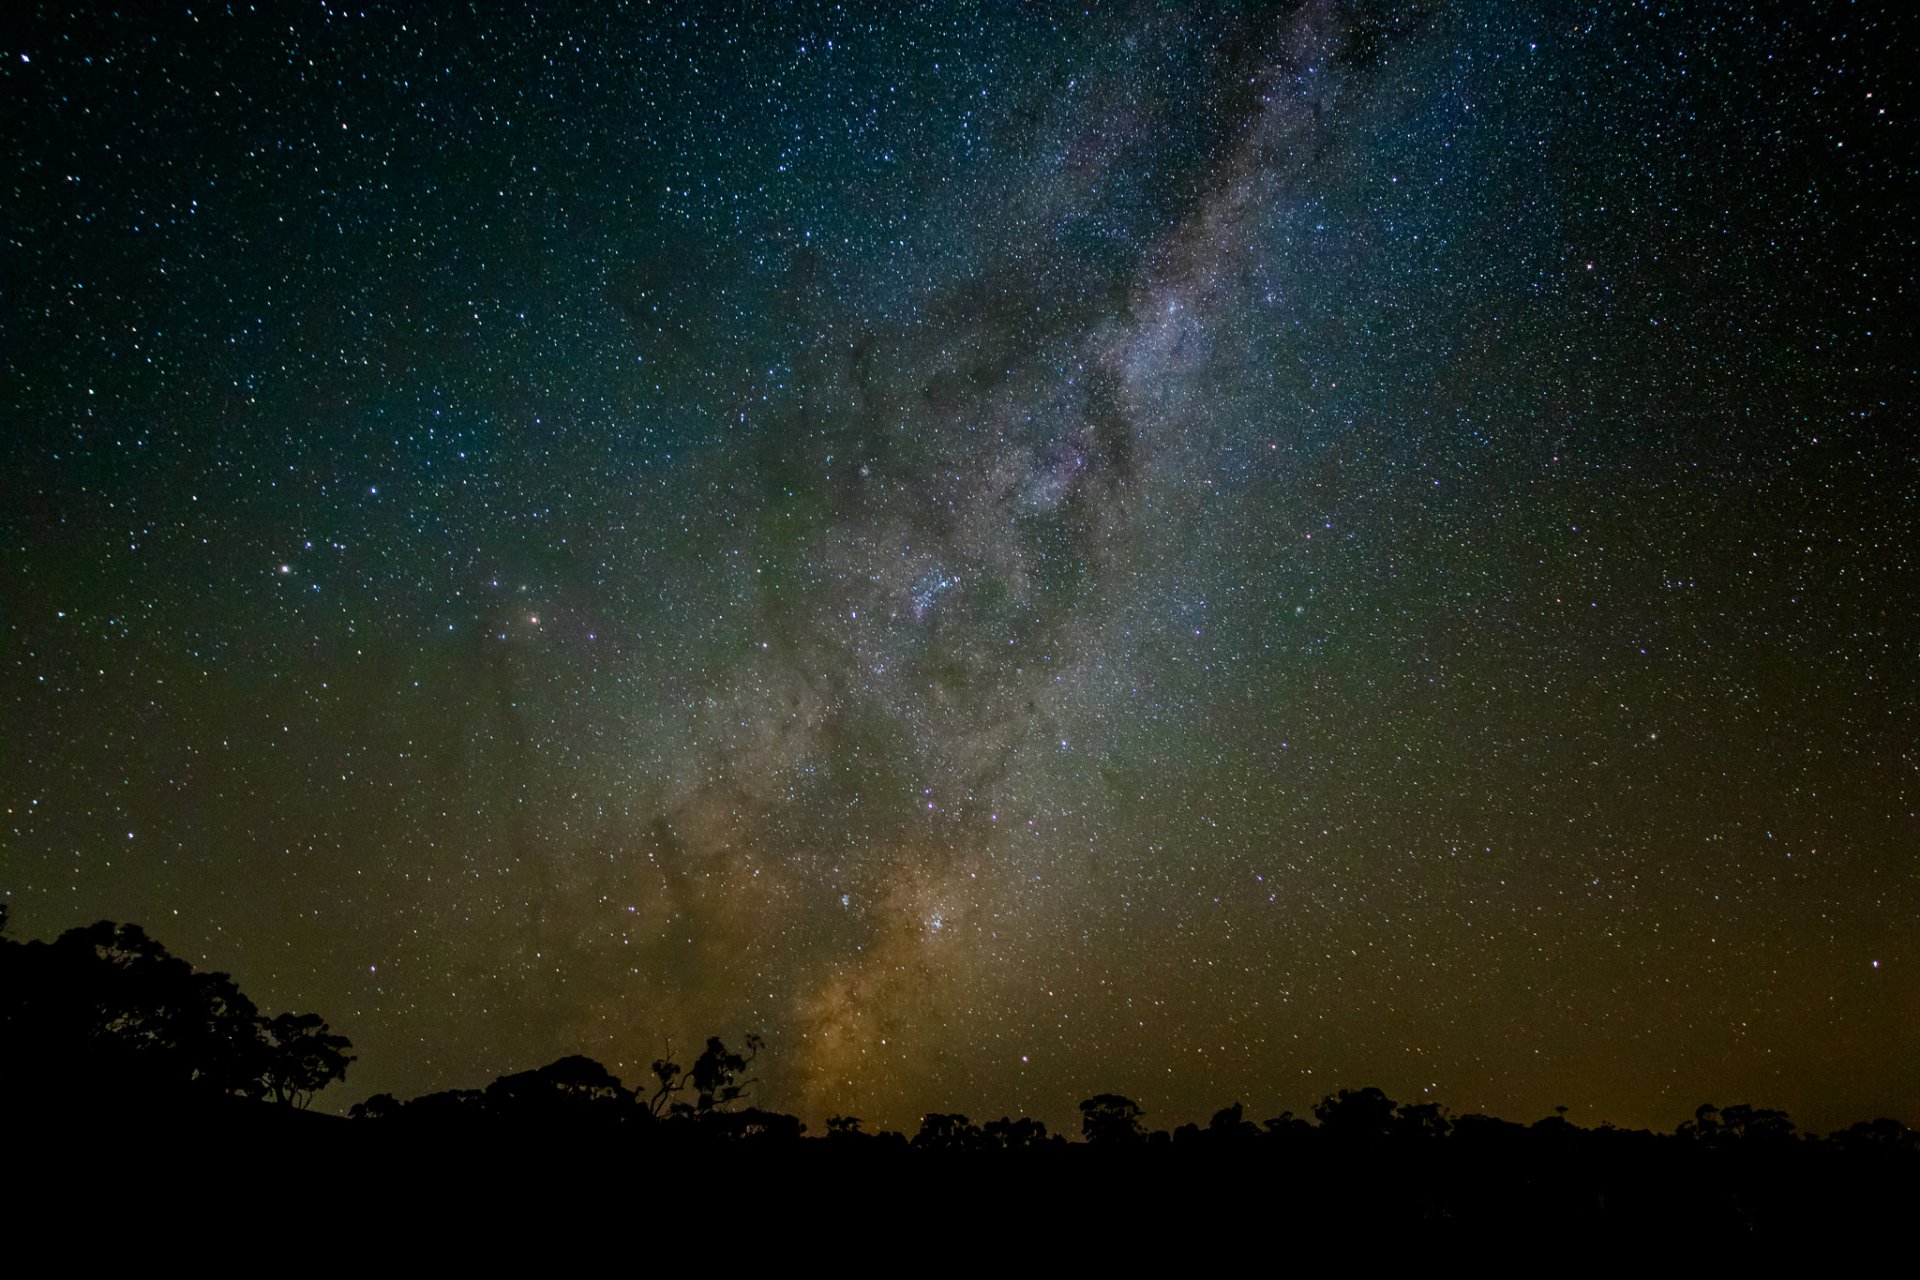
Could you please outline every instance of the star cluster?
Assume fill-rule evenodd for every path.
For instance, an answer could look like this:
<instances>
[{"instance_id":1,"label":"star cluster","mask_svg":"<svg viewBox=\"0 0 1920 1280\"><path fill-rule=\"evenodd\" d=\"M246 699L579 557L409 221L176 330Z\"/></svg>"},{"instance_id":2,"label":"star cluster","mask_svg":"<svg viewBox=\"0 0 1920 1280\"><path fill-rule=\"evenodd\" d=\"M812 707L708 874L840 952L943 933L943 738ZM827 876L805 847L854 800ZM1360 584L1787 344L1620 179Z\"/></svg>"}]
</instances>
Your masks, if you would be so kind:
<instances>
[{"instance_id":1,"label":"star cluster","mask_svg":"<svg viewBox=\"0 0 1920 1280\"><path fill-rule=\"evenodd\" d=\"M5 437L0 871L22 935L113 916L238 979L267 1006L321 1009L361 1055L340 1098L464 1085L582 1051L633 1077L669 1044L762 1031L771 1104L908 1126L927 1109L1067 1120L1089 1092L1123 1091L1165 1124L1241 1099L1265 1115L1358 1082L1498 1114L1669 1126L1705 1098L1784 1106L1812 1125L1920 1111L1914 378L1913 43L1874 8L1308 3L1265 6L578 6L39 6L0 40L7 261L0 338Z\"/></svg>"}]
</instances>

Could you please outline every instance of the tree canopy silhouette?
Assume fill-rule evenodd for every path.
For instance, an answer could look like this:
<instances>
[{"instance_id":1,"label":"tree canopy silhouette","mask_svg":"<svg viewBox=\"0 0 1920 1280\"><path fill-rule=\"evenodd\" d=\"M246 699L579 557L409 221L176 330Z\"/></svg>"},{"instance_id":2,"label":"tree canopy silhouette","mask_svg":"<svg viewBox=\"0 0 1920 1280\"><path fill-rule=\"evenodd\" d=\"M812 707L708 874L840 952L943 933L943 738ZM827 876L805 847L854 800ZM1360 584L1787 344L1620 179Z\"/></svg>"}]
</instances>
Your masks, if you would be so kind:
<instances>
[{"instance_id":1,"label":"tree canopy silhouette","mask_svg":"<svg viewBox=\"0 0 1920 1280\"><path fill-rule=\"evenodd\" d=\"M1369 1087L1354 1091L1342 1089L1336 1094L1325 1097L1312 1108L1322 1131L1331 1137L1350 1139L1383 1137L1393 1130L1396 1108L1395 1102L1379 1088Z\"/></svg>"},{"instance_id":2,"label":"tree canopy silhouette","mask_svg":"<svg viewBox=\"0 0 1920 1280\"><path fill-rule=\"evenodd\" d=\"M911 1141L912 1146L919 1149L956 1151L985 1149L989 1145L980 1127L974 1124L964 1114L950 1113L928 1113L923 1118L921 1127Z\"/></svg>"},{"instance_id":3,"label":"tree canopy silhouette","mask_svg":"<svg viewBox=\"0 0 1920 1280\"><path fill-rule=\"evenodd\" d=\"M1720 1108L1705 1102L1696 1109L1694 1119L1681 1124L1676 1131L1679 1136L1710 1146L1723 1146L1736 1143L1777 1143L1793 1140L1797 1128L1784 1111L1741 1104Z\"/></svg>"},{"instance_id":4,"label":"tree canopy silhouette","mask_svg":"<svg viewBox=\"0 0 1920 1280\"><path fill-rule=\"evenodd\" d=\"M720 1037L709 1037L704 1050L691 1067L684 1069L669 1057L655 1060L650 1067L658 1085L646 1103L652 1115L704 1115L740 1099L756 1080L740 1078L758 1054L763 1044L761 1036L750 1034L745 1037L745 1053L730 1051ZM691 1102L682 1096L691 1092Z\"/></svg>"},{"instance_id":5,"label":"tree canopy silhouette","mask_svg":"<svg viewBox=\"0 0 1920 1280\"><path fill-rule=\"evenodd\" d=\"M1088 1143L1105 1146L1123 1146L1143 1141L1145 1136L1141 1121L1144 1112L1133 1100L1121 1095L1106 1093L1082 1101L1079 1106L1082 1116L1082 1133Z\"/></svg>"},{"instance_id":6,"label":"tree canopy silhouette","mask_svg":"<svg viewBox=\"0 0 1920 1280\"><path fill-rule=\"evenodd\" d=\"M241 1097L305 1108L317 1091L346 1075L351 1044L316 1014L283 1013L266 1019L225 972L198 972L135 925L102 921L67 931L51 943L17 943L0 936L0 1083L12 1092L67 1103L90 1100L118 1104L174 1095Z\"/></svg>"}]
</instances>

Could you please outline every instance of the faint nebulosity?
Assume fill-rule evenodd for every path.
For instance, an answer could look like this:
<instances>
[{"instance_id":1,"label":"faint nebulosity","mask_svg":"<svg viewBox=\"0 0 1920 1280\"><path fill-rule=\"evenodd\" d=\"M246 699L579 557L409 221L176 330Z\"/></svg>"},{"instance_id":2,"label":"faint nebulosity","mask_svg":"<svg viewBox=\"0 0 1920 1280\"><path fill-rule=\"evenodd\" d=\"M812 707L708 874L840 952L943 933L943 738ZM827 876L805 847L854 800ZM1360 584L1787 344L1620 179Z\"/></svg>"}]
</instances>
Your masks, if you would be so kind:
<instances>
[{"instance_id":1,"label":"faint nebulosity","mask_svg":"<svg viewBox=\"0 0 1920 1280\"><path fill-rule=\"evenodd\" d=\"M234 973L265 1007L320 1009L361 1055L339 1099L449 1088L584 1051L632 1080L664 1049L762 1031L771 1104L909 1127L927 1109L1068 1119L1089 1092L1121 1091L1166 1125L1239 1099L1266 1115L1360 1082L1474 1111L1670 1127L1703 1099L1785 1106L1807 1127L1920 1109L1915 363L1914 40L1877 6L1386 4L1250 6L617 6L34 6L0 38L6 209L0 383L5 424L2 877L22 937L105 917L139 921L180 955Z\"/></svg>"}]
</instances>

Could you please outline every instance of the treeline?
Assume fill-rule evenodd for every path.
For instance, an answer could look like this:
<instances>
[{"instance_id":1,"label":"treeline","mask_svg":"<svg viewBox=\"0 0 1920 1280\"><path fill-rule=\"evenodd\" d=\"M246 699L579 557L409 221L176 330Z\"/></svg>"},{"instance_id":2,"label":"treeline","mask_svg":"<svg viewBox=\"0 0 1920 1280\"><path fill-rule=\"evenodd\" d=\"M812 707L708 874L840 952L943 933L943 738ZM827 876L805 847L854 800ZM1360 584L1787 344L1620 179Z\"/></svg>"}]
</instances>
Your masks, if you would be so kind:
<instances>
[{"instance_id":1,"label":"treeline","mask_svg":"<svg viewBox=\"0 0 1920 1280\"><path fill-rule=\"evenodd\" d=\"M880 1157L890 1152L996 1153L1074 1148L1101 1152L1204 1153L1228 1163L1274 1159L1401 1160L1443 1151L1484 1164L1679 1162L1701 1158L1777 1166L1783 1159L1853 1159L1920 1171L1920 1135L1894 1119L1864 1121L1823 1137L1800 1132L1785 1112L1746 1105L1702 1106L1672 1134L1576 1126L1558 1114L1525 1126L1483 1115L1451 1115L1437 1103L1399 1103L1377 1088L1337 1091L1314 1105L1310 1118L1287 1113L1255 1122L1238 1103L1220 1110L1205 1123L1150 1129L1141 1106L1121 1094L1101 1093L1080 1102L1078 1134L1056 1133L1039 1119L1005 1116L980 1123L959 1113L928 1113L913 1133L870 1131L858 1116L834 1116L817 1135L796 1117L752 1104L761 1039L750 1035L737 1050L716 1036L685 1066L669 1055L653 1062L643 1083L631 1087L599 1062L577 1055L499 1078L483 1088L447 1090L405 1100L381 1093L351 1108L352 1128L394 1135L517 1134L712 1145L748 1142ZM41 1117L203 1105L253 1103L298 1110L348 1072L351 1044L315 1013L263 1016L226 973L199 973L136 926L102 922L68 931L50 944L7 940L5 906L0 904L0 1097L16 1119L28 1105Z\"/></svg>"},{"instance_id":2,"label":"treeline","mask_svg":"<svg viewBox=\"0 0 1920 1280\"><path fill-rule=\"evenodd\" d=\"M1604 1126L1585 1130L1557 1114L1527 1125L1478 1114L1452 1115L1438 1103L1401 1104L1376 1087L1337 1091L1313 1106L1311 1120L1289 1112L1255 1123L1238 1103L1216 1112L1207 1123L1149 1130L1141 1106L1121 1094L1103 1094L1081 1101L1077 1142L1034 1118L1005 1116L979 1123L960 1113L927 1113L914 1133L869 1129L859 1116L833 1116L815 1137L798 1117L753 1106L730 1108L752 1082L738 1079L760 1045L741 1055L714 1037L692 1069L664 1059L652 1064L653 1088L632 1091L602 1064L577 1054L535 1070L502 1076L484 1089L453 1089L402 1101L384 1093L352 1107L350 1117L396 1129L447 1131L528 1130L779 1143L810 1140L840 1149L986 1153L1077 1146L1106 1151L1191 1151L1250 1157L1266 1151L1388 1155L1444 1145L1520 1155L1545 1149L1648 1147L1755 1155L1795 1148L1908 1155L1920 1160L1920 1134L1891 1118L1862 1121L1825 1137L1800 1132L1785 1112L1748 1105L1702 1105L1672 1135Z\"/></svg>"}]
</instances>

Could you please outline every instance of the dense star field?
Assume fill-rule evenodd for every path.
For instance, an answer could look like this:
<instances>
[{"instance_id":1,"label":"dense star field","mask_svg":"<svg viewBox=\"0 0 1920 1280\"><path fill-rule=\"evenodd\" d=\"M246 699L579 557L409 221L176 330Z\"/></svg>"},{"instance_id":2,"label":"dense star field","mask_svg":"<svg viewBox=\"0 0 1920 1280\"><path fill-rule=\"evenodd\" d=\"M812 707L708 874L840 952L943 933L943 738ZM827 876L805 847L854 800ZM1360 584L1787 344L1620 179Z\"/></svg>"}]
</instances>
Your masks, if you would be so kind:
<instances>
[{"instance_id":1,"label":"dense star field","mask_svg":"<svg viewBox=\"0 0 1920 1280\"><path fill-rule=\"evenodd\" d=\"M275 1008L320 1010L360 1056L322 1105L469 1084L583 1051L634 1082L663 1050L764 1032L760 1097L814 1122L839 1111L910 1130L923 1110L1029 1114L1072 1132L1077 1099L1117 1090L1169 1125L1240 1099L1261 1117L1351 1084L1506 1116L1671 1127L1703 1100L1782 1106L1811 1129L1882 1114L1920 1121L1920 878L1913 35L1871 6L1356 4L1201 6L637 6L190 5L32 6L0 36L3 231L0 876L18 938L126 919Z\"/></svg>"}]
</instances>

